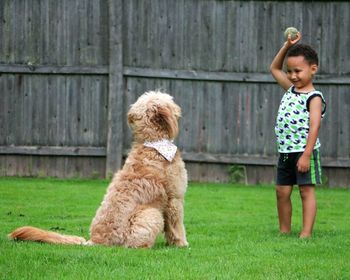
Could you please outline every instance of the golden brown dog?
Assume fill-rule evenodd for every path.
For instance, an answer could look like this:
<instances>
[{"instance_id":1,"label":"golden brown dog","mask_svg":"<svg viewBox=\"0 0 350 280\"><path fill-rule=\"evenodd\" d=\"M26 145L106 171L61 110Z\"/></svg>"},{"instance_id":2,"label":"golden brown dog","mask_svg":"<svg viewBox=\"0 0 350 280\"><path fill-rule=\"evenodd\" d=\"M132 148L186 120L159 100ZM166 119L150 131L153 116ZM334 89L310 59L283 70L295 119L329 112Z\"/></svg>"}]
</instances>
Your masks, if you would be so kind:
<instances>
[{"instance_id":1,"label":"golden brown dog","mask_svg":"<svg viewBox=\"0 0 350 280\"><path fill-rule=\"evenodd\" d=\"M134 143L122 169L116 173L91 224L89 242L81 237L64 235L27 226L19 228L9 234L10 239L23 240L62 244L103 244L137 248L142 247L152 247L158 235L164 231L167 244L181 246L188 246L183 221L184 210L183 206L187 183L187 174L183 160L172 141L178 135L178 119L182 113L179 106L175 104L172 97L165 93L151 91L144 94L132 105L128 113L128 122L133 131L134 137Z\"/></svg>"}]
</instances>

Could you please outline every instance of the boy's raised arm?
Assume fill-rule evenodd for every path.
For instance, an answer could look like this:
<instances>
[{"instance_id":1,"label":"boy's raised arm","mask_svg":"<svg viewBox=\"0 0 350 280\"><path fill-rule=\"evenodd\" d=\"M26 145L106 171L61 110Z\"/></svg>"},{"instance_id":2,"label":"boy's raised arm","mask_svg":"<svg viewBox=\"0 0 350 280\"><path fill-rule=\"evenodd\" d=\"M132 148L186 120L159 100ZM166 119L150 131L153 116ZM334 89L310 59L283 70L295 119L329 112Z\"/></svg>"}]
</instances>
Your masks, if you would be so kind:
<instances>
[{"instance_id":1,"label":"boy's raised arm","mask_svg":"<svg viewBox=\"0 0 350 280\"><path fill-rule=\"evenodd\" d=\"M288 78L285 72L282 70L283 66L284 59L286 55L289 48L301 40L301 36L299 32L295 40L291 40L290 34L287 40L283 45L279 51L274 58L270 66L270 70L272 75L280 86L284 89L287 90L292 84L290 80Z\"/></svg>"}]
</instances>

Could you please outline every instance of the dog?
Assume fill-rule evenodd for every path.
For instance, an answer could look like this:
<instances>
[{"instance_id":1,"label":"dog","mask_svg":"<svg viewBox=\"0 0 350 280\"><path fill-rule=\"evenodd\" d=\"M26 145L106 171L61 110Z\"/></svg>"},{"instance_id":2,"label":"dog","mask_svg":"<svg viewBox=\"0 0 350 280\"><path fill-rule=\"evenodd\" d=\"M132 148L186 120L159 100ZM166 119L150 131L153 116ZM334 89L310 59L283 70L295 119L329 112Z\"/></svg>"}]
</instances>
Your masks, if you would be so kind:
<instances>
[{"instance_id":1,"label":"dog","mask_svg":"<svg viewBox=\"0 0 350 280\"><path fill-rule=\"evenodd\" d=\"M90 240L87 241L81 237L61 234L28 226L18 228L8 235L10 239L15 240L36 241L45 243L118 246L133 248L151 248L154 244L158 235L164 232L166 244L182 247L188 246L184 224L184 198L187 187L187 173L185 165L177 148L172 142L178 134L178 120L181 115L181 109L169 94L158 91L149 91L140 96L135 103L131 105L128 115L128 123L133 133L134 139L131 149L122 169L115 174L107 189L105 196L92 221L90 228Z\"/></svg>"}]
</instances>

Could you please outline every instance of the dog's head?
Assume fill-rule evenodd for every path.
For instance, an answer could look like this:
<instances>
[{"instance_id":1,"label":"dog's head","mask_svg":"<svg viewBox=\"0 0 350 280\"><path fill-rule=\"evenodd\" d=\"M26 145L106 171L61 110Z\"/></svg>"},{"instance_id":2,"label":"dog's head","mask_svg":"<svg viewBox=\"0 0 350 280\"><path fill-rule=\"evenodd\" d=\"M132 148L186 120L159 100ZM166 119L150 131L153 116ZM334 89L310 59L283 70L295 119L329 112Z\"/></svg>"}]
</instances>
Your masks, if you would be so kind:
<instances>
[{"instance_id":1,"label":"dog's head","mask_svg":"<svg viewBox=\"0 0 350 280\"><path fill-rule=\"evenodd\" d=\"M173 98L169 94L158 91L149 91L140 96L134 104L132 104L128 114L128 122L134 133L135 140L139 142L148 141L155 141L163 139L174 139L178 134L178 120L181 115L181 109L173 100Z\"/></svg>"}]
</instances>

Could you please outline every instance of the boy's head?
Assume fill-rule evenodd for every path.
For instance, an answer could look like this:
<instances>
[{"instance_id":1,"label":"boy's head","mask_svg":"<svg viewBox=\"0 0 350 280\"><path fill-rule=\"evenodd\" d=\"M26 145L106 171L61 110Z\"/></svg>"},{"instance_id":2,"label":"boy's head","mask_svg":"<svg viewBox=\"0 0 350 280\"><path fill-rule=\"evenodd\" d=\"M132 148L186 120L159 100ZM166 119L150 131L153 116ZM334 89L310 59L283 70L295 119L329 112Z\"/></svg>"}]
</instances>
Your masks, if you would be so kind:
<instances>
[{"instance_id":1,"label":"boy's head","mask_svg":"<svg viewBox=\"0 0 350 280\"><path fill-rule=\"evenodd\" d=\"M302 44L298 44L291 47L288 51L286 56L287 72L287 77L298 90L303 91L308 91L313 88L312 81L313 77L316 73L318 69L318 56L316 52L313 48L308 45Z\"/></svg>"},{"instance_id":2,"label":"boy's head","mask_svg":"<svg viewBox=\"0 0 350 280\"><path fill-rule=\"evenodd\" d=\"M305 44L296 44L288 50L288 52L286 56L287 58L290 57L303 56L306 61L311 65L314 64L318 66L319 61L318 60L318 55L316 51L310 46Z\"/></svg>"}]
</instances>

